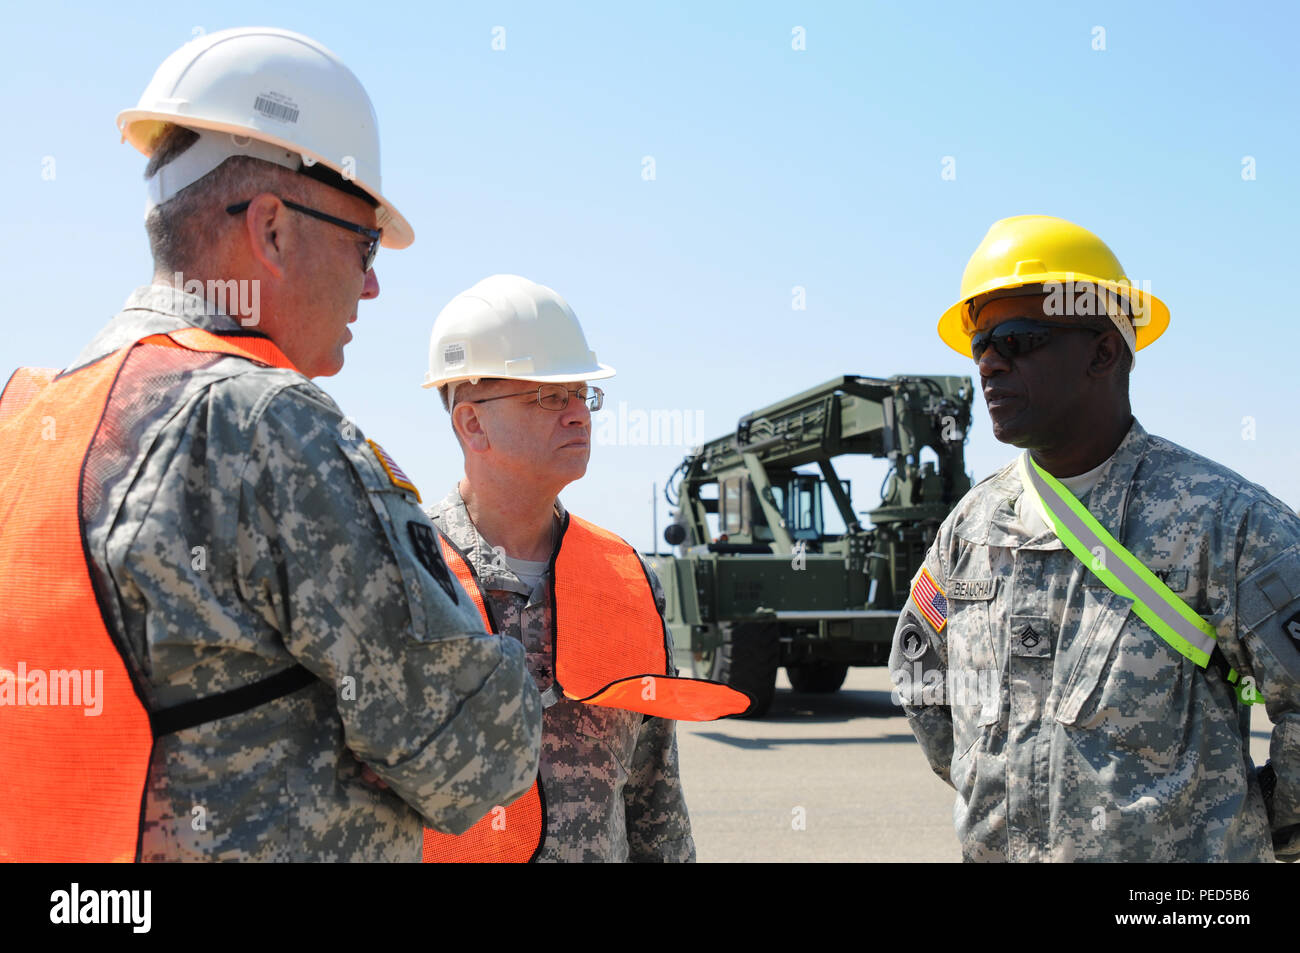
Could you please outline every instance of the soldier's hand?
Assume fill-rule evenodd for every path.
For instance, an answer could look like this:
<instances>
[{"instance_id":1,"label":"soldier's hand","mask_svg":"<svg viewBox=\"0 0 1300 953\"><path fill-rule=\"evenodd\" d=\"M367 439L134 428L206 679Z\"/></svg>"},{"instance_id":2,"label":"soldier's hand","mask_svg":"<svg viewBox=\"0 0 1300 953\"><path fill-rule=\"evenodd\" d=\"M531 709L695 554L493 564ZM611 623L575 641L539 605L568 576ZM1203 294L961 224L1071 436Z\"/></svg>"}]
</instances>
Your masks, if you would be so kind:
<instances>
[{"instance_id":1,"label":"soldier's hand","mask_svg":"<svg viewBox=\"0 0 1300 953\"><path fill-rule=\"evenodd\" d=\"M362 763L361 777L365 782L376 786L381 789L386 789L390 786L381 778L367 765Z\"/></svg>"}]
</instances>

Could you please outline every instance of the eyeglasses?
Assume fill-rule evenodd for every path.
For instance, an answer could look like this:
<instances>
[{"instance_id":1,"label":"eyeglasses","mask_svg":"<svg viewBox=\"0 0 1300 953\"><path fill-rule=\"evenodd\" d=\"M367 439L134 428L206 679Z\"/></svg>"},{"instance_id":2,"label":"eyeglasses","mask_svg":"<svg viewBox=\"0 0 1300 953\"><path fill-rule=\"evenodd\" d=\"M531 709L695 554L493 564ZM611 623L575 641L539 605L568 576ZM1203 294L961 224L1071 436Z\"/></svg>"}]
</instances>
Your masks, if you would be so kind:
<instances>
[{"instance_id":1,"label":"eyeglasses","mask_svg":"<svg viewBox=\"0 0 1300 953\"><path fill-rule=\"evenodd\" d=\"M558 411L564 410L569 401L570 395L576 396L587 404L588 409L593 412L600 410L603 405L603 389L592 386L583 386L571 391L567 389L561 384L543 384L538 387L535 392L531 390L501 395L489 398L465 401L467 403L482 403L507 398L536 394L537 403L544 409Z\"/></svg>"},{"instance_id":2,"label":"eyeglasses","mask_svg":"<svg viewBox=\"0 0 1300 953\"><path fill-rule=\"evenodd\" d=\"M971 350L973 358L978 362L987 348L992 345L997 354L1008 360L1018 358L1039 348L1050 340L1055 330L1083 330L1100 335L1100 329L1077 325L1049 323L1026 318L1006 321L990 330L977 333L971 337Z\"/></svg>"},{"instance_id":3,"label":"eyeglasses","mask_svg":"<svg viewBox=\"0 0 1300 953\"><path fill-rule=\"evenodd\" d=\"M279 198L286 207L356 233L369 240L369 245L362 255L363 273L371 269L381 242L382 231L366 227L319 211L285 199ZM244 212L251 204L251 200L227 206L226 212L233 215Z\"/></svg>"}]
</instances>

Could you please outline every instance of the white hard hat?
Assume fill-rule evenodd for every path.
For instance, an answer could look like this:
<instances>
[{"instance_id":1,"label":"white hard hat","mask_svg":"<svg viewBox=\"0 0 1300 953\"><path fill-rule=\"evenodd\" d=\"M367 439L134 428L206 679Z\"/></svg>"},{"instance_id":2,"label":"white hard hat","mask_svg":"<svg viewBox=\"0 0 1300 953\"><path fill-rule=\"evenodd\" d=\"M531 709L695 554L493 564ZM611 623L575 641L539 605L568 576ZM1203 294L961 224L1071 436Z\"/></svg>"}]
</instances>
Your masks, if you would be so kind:
<instances>
[{"instance_id":1,"label":"white hard hat","mask_svg":"<svg viewBox=\"0 0 1300 953\"><path fill-rule=\"evenodd\" d=\"M382 195L377 122L371 102L359 80L330 50L306 36L274 28L237 28L200 36L173 53L161 64L136 107L120 112L116 121L123 138L148 157L169 123L198 131L201 139L161 170L150 183L151 205L162 203L233 155L250 155L295 170L320 163L374 199L383 247L404 248L414 240L411 226Z\"/></svg>"},{"instance_id":2,"label":"white hard hat","mask_svg":"<svg viewBox=\"0 0 1300 953\"><path fill-rule=\"evenodd\" d=\"M469 380L503 378L547 383L605 379L613 376L616 370L597 361L595 353L590 350L577 317L567 303L554 290L515 275L493 275L452 299L436 318L431 336L428 373L422 386L428 388Z\"/></svg>"}]
</instances>

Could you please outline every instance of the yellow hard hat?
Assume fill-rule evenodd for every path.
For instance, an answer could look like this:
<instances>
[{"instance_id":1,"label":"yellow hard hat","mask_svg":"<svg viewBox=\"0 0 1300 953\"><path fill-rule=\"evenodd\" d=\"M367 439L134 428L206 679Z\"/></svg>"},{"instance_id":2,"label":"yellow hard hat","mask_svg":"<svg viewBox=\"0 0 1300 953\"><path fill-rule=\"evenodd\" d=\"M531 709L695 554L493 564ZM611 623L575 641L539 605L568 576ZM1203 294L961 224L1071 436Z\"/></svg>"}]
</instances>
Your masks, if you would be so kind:
<instances>
[{"instance_id":1,"label":"yellow hard hat","mask_svg":"<svg viewBox=\"0 0 1300 953\"><path fill-rule=\"evenodd\" d=\"M993 224L968 262L961 281L961 299L946 310L938 322L938 333L947 345L969 358L972 327L970 301L987 292L1036 284L1059 283L1063 294L1070 296L1074 289L1105 288L1127 300L1134 322L1138 350L1162 335L1169 323L1169 308L1148 290L1149 282L1131 283L1118 260L1108 246L1089 230L1063 219L1042 215L1024 215L1003 219Z\"/></svg>"}]
</instances>

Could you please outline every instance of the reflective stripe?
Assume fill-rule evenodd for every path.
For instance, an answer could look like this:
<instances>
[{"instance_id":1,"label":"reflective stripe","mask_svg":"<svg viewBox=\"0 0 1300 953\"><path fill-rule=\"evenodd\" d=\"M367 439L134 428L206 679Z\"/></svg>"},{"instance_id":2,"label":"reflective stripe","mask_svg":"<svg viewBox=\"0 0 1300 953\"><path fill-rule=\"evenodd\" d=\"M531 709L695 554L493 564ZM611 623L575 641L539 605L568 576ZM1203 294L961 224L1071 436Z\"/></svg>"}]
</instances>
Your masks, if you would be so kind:
<instances>
[{"instance_id":1,"label":"reflective stripe","mask_svg":"<svg viewBox=\"0 0 1300 953\"><path fill-rule=\"evenodd\" d=\"M1216 648L1216 631L1112 536L1065 486L1041 468L1026 449L1018 461L1022 483L1058 536L1071 552L1112 591L1132 601L1133 611L1173 648L1204 670ZM1235 691L1239 700L1247 704L1262 702L1257 692L1244 693L1240 684ZM1239 682L1236 670L1228 670L1228 682ZM1099 556L1098 549L1115 556L1114 561ZM1048 503L1049 498L1065 505L1054 508Z\"/></svg>"}]
</instances>

